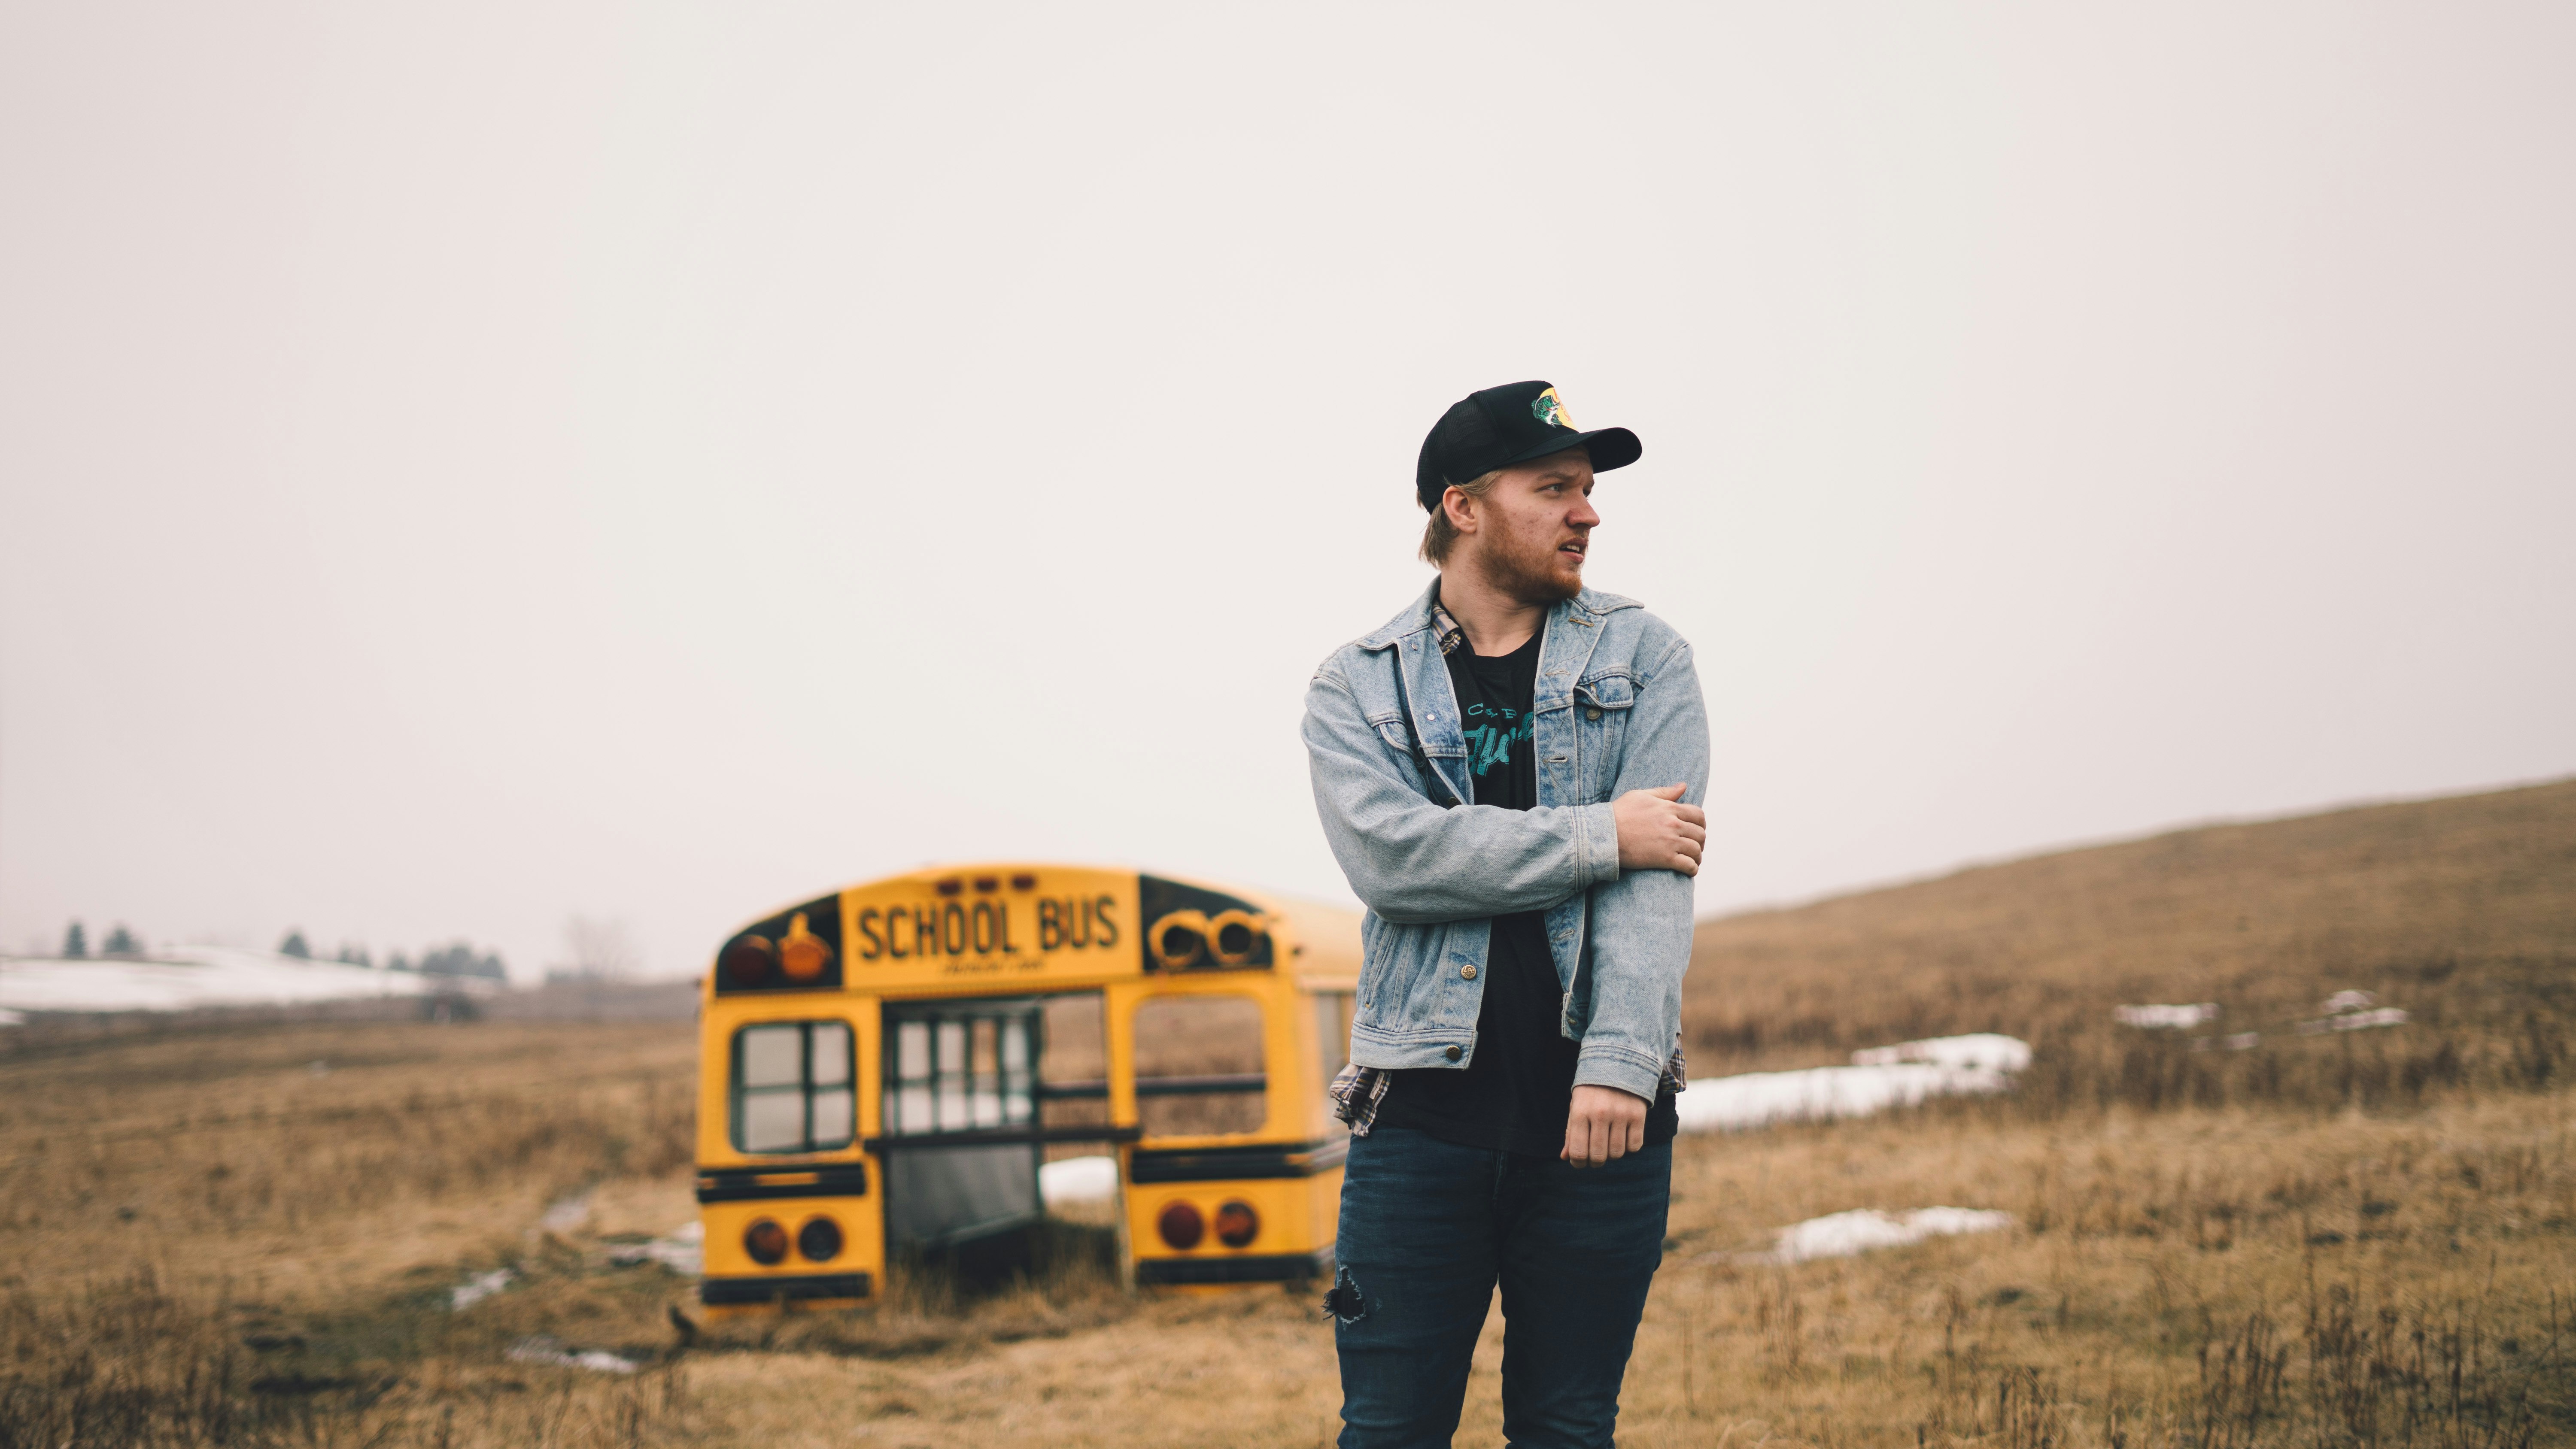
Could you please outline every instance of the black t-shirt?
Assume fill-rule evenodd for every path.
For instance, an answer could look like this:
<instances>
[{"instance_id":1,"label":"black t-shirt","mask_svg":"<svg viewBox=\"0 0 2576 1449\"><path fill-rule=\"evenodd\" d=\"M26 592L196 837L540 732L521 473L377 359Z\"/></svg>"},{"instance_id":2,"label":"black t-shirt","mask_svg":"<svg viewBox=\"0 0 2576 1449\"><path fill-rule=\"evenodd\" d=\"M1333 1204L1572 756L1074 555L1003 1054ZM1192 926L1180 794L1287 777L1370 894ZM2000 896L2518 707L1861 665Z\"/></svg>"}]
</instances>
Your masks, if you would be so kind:
<instances>
[{"instance_id":1,"label":"black t-shirt","mask_svg":"<svg viewBox=\"0 0 2576 1449\"><path fill-rule=\"evenodd\" d=\"M1396 1070L1375 1121L1413 1128L1454 1144L1552 1158L1561 1153L1580 1045L1562 1036L1562 995L1540 911L1493 917L1473 1056L1465 1068ZM1527 643L1504 657L1479 657L1464 643L1445 657L1467 742L1473 804L1519 810L1537 804L1531 712L1541 635L1535 633ZM1647 1143L1669 1141L1678 1129L1675 1105L1669 1093L1660 1095L1647 1114Z\"/></svg>"}]
</instances>

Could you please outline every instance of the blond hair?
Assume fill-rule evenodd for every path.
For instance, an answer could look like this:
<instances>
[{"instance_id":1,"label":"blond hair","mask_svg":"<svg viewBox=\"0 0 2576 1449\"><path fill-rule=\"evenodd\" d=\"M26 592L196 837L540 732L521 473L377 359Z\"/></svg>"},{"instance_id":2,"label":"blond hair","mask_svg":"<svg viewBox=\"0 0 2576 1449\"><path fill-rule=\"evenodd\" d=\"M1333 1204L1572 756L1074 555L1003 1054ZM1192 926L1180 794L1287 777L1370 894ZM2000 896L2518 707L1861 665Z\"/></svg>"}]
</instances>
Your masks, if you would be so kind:
<instances>
[{"instance_id":1,"label":"blond hair","mask_svg":"<svg viewBox=\"0 0 2576 1449\"><path fill-rule=\"evenodd\" d=\"M1446 513L1445 493L1431 510L1419 550L1419 557L1436 567L1442 564L1460 536ZM1492 490L1502 475L1502 470L1494 470L1468 481L1449 485L1471 498L1482 499Z\"/></svg>"}]
</instances>

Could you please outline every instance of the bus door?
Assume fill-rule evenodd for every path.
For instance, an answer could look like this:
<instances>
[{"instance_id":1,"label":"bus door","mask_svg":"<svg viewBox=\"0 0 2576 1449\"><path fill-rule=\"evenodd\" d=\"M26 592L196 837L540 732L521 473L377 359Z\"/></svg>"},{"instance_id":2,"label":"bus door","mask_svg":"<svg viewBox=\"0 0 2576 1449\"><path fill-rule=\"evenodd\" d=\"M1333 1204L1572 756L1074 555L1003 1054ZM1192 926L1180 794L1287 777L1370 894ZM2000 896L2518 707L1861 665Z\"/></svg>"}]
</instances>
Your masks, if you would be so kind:
<instances>
[{"instance_id":1,"label":"bus door","mask_svg":"<svg viewBox=\"0 0 2576 1449\"><path fill-rule=\"evenodd\" d=\"M1112 988L1110 997L1125 1040L1113 1039L1113 1055L1127 1064L1142 1135L1126 1155L1126 1222L1135 1279L1141 1285L1202 1289L1258 1283L1298 1283L1329 1274L1346 1137L1326 1124L1322 1055L1312 1037L1324 1019L1297 984L1274 974L1227 976L1211 973Z\"/></svg>"},{"instance_id":2,"label":"bus door","mask_svg":"<svg viewBox=\"0 0 2576 1449\"><path fill-rule=\"evenodd\" d=\"M873 1146L882 1153L888 1249L925 1248L958 1243L1032 1224L1043 1215L1038 1175L1042 1147L1037 1134L1038 1074L1043 1003L1036 999L954 999L883 1004L883 1135Z\"/></svg>"}]
</instances>

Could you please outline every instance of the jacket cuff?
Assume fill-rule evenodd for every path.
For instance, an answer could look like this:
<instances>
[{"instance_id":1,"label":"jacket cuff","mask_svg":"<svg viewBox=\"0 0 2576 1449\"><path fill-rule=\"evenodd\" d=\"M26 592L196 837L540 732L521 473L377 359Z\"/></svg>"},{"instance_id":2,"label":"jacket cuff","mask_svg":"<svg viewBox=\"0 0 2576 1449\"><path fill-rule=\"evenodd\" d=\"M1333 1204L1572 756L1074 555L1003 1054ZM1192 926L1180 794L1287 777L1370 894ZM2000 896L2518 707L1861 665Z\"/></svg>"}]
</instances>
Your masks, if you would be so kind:
<instances>
[{"instance_id":1,"label":"jacket cuff","mask_svg":"<svg viewBox=\"0 0 2576 1449\"><path fill-rule=\"evenodd\" d=\"M1666 1062L1650 1058L1623 1045L1607 1042L1585 1041L1579 1056L1574 1085L1594 1085L1615 1088L1652 1103L1659 1094Z\"/></svg>"},{"instance_id":2,"label":"jacket cuff","mask_svg":"<svg viewBox=\"0 0 2576 1449\"><path fill-rule=\"evenodd\" d=\"M1580 843L1578 862L1586 874L1580 884L1586 887L1614 882L1620 878L1618 839L1614 806L1607 802L1583 807L1577 812Z\"/></svg>"}]
</instances>

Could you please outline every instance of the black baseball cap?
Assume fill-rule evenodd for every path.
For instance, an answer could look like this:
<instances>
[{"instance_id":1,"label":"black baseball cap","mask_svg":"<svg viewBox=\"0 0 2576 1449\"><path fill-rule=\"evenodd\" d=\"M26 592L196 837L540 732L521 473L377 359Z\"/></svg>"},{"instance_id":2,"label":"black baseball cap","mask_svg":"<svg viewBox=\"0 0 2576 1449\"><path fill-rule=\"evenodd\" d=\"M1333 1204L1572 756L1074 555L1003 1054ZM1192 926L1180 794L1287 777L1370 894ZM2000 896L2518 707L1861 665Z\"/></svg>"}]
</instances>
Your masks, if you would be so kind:
<instances>
[{"instance_id":1,"label":"black baseball cap","mask_svg":"<svg viewBox=\"0 0 2576 1449\"><path fill-rule=\"evenodd\" d=\"M1426 437L1417 466L1417 496L1426 511L1436 510L1447 488L1497 470L1579 446L1587 447L1595 473L1625 466L1639 459L1643 447L1634 433L1622 427L1579 432L1572 424L1554 387L1546 381L1526 381L1480 390L1452 405Z\"/></svg>"}]
</instances>

